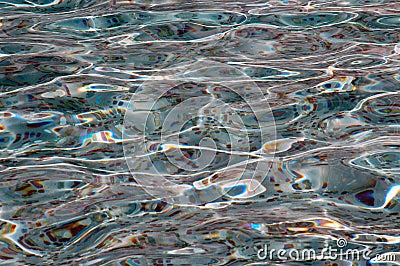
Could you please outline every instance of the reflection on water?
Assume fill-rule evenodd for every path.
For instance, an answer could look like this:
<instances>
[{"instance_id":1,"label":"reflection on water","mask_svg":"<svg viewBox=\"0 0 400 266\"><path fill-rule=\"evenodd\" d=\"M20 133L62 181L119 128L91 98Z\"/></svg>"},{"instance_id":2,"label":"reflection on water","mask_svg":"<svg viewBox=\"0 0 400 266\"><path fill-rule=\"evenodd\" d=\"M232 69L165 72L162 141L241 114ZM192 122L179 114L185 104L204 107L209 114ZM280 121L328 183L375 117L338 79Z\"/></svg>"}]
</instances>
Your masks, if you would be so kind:
<instances>
[{"instance_id":1,"label":"reflection on water","mask_svg":"<svg viewBox=\"0 0 400 266\"><path fill-rule=\"evenodd\" d=\"M320 251L340 238L347 241L346 248L371 251L372 256L395 251L400 262L399 234L400 152L400 5L395 1L384 0L314 1L293 0L271 1L184 1L172 0L98 1L60 0L48 1L2 0L0 4L0 172L0 260L7 265L244 265L265 263L257 258L257 249L267 243L272 248L313 248ZM328 265L334 261L318 261L284 262L290 265ZM351 261L336 259L336 265L351 265ZM368 265L374 261L361 260L353 265ZM272 258L272 265L281 263L278 258Z\"/></svg>"}]
</instances>

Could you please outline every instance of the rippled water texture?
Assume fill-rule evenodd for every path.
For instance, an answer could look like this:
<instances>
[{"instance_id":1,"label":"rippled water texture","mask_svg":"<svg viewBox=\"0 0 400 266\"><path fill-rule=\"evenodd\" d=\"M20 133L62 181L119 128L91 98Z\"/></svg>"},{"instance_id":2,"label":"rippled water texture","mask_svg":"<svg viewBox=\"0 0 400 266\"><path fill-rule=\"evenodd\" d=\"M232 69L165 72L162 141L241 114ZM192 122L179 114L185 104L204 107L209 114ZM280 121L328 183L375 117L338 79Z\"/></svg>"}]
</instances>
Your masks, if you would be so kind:
<instances>
[{"instance_id":1,"label":"rippled water texture","mask_svg":"<svg viewBox=\"0 0 400 266\"><path fill-rule=\"evenodd\" d=\"M0 265L262 265L371 265L375 261L367 259L319 259L306 261L282 260L275 256L262 261L256 254L266 244L275 249L293 249L337 247L339 238L347 241L346 249L369 250L372 256L394 252L398 257L380 265L400 265L400 2L391 0L305 1L301 0L249 1L112 0L0 0Z\"/></svg>"}]
</instances>

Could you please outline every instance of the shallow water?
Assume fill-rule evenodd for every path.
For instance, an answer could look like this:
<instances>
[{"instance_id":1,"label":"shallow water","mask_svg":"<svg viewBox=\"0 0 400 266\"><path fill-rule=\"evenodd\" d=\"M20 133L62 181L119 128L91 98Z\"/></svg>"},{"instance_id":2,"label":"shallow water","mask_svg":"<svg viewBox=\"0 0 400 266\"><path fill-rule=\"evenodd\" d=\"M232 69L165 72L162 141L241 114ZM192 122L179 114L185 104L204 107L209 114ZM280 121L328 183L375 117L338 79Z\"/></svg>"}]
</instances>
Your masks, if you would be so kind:
<instances>
[{"instance_id":1,"label":"shallow water","mask_svg":"<svg viewBox=\"0 0 400 266\"><path fill-rule=\"evenodd\" d=\"M379 265L400 264L400 181L400 4L396 1L377 0L321 1L284 0L280 1L180 1L172 0L102 1L60 0L49 1L1 0L0 5L0 138L1 157L0 172L0 263L6 265L259 265L368 265L377 263L376 255L396 254ZM276 256L261 258L256 254L266 245L271 249L314 249L319 253L328 246L347 250L370 251L370 258L350 258L282 259Z\"/></svg>"}]
</instances>

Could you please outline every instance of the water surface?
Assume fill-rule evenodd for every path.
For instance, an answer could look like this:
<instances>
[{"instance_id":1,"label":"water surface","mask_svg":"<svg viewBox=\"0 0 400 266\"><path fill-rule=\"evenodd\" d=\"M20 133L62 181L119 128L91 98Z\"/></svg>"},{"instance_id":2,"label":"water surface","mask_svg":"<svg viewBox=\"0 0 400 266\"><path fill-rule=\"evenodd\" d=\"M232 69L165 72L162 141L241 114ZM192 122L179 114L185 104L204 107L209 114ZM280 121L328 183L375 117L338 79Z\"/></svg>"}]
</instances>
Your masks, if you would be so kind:
<instances>
[{"instance_id":1,"label":"water surface","mask_svg":"<svg viewBox=\"0 0 400 266\"><path fill-rule=\"evenodd\" d=\"M400 263L399 199L400 185L400 4L396 1L381 0L317 1L290 0L274 1L181 1L173 0L97 1L65 0L49 1L1 0L0 5L0 223L0 262L5 265L259 265L263 263L293 265L371 265L371 260L346 260L282 261L278 258L259 260L256 252L266 244L273 248L299 249L312 248L320 251L327 246L337 247L338 239L346 239L346 248L371 251L372 256L395 252Z\"/></svg>"}]
</instances>

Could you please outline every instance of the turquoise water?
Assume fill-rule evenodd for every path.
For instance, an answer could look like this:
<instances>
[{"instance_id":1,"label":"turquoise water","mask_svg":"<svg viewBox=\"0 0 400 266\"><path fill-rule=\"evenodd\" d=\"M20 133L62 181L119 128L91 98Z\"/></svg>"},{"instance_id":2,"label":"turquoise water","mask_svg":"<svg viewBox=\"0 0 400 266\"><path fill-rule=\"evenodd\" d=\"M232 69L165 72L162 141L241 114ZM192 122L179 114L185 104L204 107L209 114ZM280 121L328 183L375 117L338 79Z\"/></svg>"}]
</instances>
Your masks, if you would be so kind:
<instances>
[{"instance_id":1,"label":"turquoise water","mask_svg":"<svg viewBox=\"0 0 400 266\"><path fill-rule=\"evenodd\" d=\"M98 1L64 0L52 1L0 0L0 264L9 265L373 265L400 265L400 259L400 14L400 2L387 0L309 1L182 1L172 0ZM282 258L276 254L263 257L267 250L295 250L314 249L320 256L328 246L343 251L369 252L369 257L352 257Z\"/></svg>"}]
</instances>

